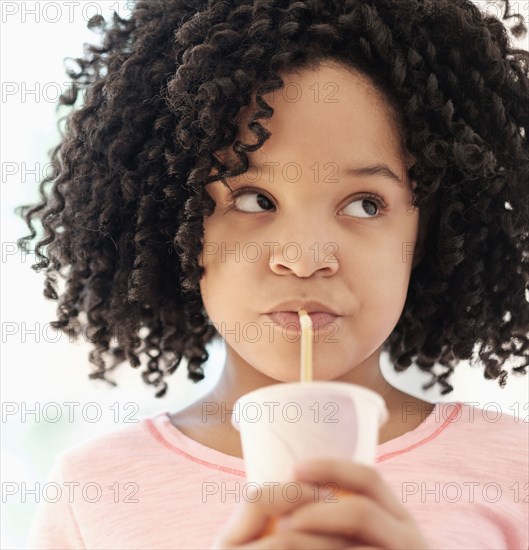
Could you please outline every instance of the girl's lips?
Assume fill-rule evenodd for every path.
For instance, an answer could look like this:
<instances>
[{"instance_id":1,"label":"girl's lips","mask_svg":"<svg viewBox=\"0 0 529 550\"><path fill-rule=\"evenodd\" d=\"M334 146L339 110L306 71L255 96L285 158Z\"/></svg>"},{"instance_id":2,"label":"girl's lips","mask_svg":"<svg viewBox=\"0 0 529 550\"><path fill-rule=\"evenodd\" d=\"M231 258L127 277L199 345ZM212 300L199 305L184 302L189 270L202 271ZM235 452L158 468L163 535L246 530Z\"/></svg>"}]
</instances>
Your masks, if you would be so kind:
<instances>
[{"instance_id":1,"label":"girl's lips","mask_svg":"<svg viewBox=\"0 0 529 550\"><path fill-rule=\"evenodd\" d=\"M301 330L298 312L283 311L281 312L275 312L266 314L276 323L284 328L286 328ZM322 329L340 317L333 314L321 312L308 313L312 322L313 330Z\"/></svg>"}]
</instances>

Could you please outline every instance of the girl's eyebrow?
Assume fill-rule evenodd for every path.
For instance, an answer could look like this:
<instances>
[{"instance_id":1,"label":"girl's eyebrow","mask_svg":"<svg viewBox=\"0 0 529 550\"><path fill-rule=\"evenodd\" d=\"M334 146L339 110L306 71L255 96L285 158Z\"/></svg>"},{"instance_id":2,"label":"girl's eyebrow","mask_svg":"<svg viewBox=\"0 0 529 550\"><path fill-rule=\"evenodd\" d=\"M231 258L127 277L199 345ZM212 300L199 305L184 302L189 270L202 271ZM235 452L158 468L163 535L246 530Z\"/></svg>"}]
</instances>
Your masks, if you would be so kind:
<instances>
[{"instance_id":1,"label":"girl's eyebrow","mask_svg":"<svg viewBox=\"0 0 529 550\"><path fill-rule=\"evenodd\" d=\"M398 177L386 164L380 163L357 167L345 167L344 172L346 176L362 177L369 176L382 176L395 183L400 187L407 187L403 180ZM249 161L248 172L256 172L263 168L263 164Z\"/></svg>"},{"instance_id":2,"label":"girl's eyebrow","mask_svg":"<svg viewBox=\"0 0 529 550\"><path fill-rule=\"evenodd\" d=\"M372 165L358 167L346 167L344 171L346 175L359 176L383 176L392 181L400 186L405 186L405 183L385 164L376 164Z\"/></svg>"}]
</instances>

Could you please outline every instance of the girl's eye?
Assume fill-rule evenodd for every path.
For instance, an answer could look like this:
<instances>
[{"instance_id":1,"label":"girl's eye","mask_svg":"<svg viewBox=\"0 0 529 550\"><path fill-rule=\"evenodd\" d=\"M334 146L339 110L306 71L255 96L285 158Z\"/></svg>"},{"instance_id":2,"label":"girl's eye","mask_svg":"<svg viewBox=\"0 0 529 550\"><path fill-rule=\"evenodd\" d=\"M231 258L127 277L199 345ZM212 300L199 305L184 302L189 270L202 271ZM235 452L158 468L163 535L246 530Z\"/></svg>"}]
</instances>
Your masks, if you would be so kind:
<instances>
[{"instance_id":1,"label":"girl's eye","mask_svg":"<svg viewBox=\"0 0 529 550\"><path fill-rule=\"evenodd\" d=\"M251 213L258 213L263 211L258 208L266 209L274 208L273 202L258 189L244 187L236 190L229 195L230 208L239 211ZM374 194L364 193L350 202L344 210L348 209L353 217L375 218L380 217L387 208L387 206L382 198ZM374 211L378 211L378 216Z\"/></svg>"},{"instance_id":2,"label":"girl's eye","mask_svg":"<svg viewBox=\"0 0 529 550\"><path fill-rule=\"evenodd\" d=\"M239 210L245 212L261 212L255 209L255 204L257 203L257 208L266 208L274 203L258 190L246 187L242 187L232 192L229 197L230 209ZM251 195L258 196L257 201L253 198L250 198Z\"/></svg>"},{"instance_id":3,"label":"girl's eye","mask_svg":"<svg viewBox=\"0 0 529 550\"><path fill-rule=\"evenodd\" d=\"M364 194L350 202L344 210L345 211L347 210L352 213L353 217L357 217L376 218L381 216L387 208L387 206L381 197L373 194ZM366 212L372 215L363 216ZM379 213L375 216L375 209Z\"/></svg>"}]
</instances>

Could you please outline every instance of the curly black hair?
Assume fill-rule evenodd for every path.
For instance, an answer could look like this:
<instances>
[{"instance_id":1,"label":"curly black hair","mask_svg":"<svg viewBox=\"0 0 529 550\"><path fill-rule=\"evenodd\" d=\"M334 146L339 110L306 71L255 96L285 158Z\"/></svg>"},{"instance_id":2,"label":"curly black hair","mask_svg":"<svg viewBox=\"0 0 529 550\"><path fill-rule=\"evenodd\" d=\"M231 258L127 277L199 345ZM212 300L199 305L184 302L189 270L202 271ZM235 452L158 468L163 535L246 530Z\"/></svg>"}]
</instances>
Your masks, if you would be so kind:
<instances>
[{"instance_id":1,"label":"curly black hair","mask_svg":"<svg viewBox=\"0 0 529 550\"><path fill-rule=\"evenodd\" d=\"M508 374L501 366L508 357L518 356L523 362L511 372L524 375L529 362L529 309L526 297L529 278L529 107L528 52L513 47L508 27L495 16L486 14L469 0L137 0L129 19L114 13L111 24L99 14L87 25L103 34L100 46L86 45L84 53L66 72L73 81L56 106L70 106L60 143L50 153L53 171L40 182L40 203L16 208L32 232L17 242L24 251L37 234L32 221L40 219L44 233L36 245L34 270L46 269L44 297L59 301L53 326L76 338L83 332L96 347L90 352L91 378L107 379L106 373L127 360L133 368L141 365L140 354L148 356L143 381L157 388L156 397L166 394L166 377L174 372L184 356L188 361L188 378L196 382L204 378L202 364L208 360L207 344L220 335L207 317L198 285L205 269L198 264L203 244L204 220L216 207L205 188L209 183L242 174L248 169L247 153L257 150L271 135L256 119L272 117L274 111L261 96L285 85L278 73L316 66L323 60L335 60L368 76L398 114L403 143L416 160L408 175L417 182L412 204L420 208L419 261L413 268L405 305L397 325L384 344L398 373L414 363L433 376L426 389L439 382L445 395L453 390L448 380L458 360L472 359L477 345L486 379L497 379L504 388ZM254 146L236 141L238 110L249 104L255 92L259 108L247 125L259 140ZM512 14L507 0L503 20L516 19L510 31L516 37L527 35L521 16ZM230 168L214 152L232 147L242 165ZM445 368L443 375L434 373L435 362ZM60 294L57 275L66 281Z\"/></svg>"}]
</instances>

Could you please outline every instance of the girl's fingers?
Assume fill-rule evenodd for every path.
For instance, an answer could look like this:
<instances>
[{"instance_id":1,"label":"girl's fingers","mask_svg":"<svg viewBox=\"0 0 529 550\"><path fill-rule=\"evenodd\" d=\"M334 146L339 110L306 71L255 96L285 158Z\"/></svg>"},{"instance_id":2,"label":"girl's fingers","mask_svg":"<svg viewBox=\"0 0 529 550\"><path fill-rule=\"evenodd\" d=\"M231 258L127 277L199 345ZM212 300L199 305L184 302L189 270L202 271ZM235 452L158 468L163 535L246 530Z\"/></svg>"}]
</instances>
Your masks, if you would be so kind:
<instances>
[{"instance_id":1,"label":"girl's fingers","mask_svg":"<svg viewBox=\"0 0 529 550\"><path fill-rule=\"evenodd\" d=\"M408 540L407 529L409 524L399 521L366 496L360 495L341 496L339 501L335 503L322 502L318 503L310 503L291 512L288 516L288 524L285 528L321 534L329 533L335 536L340 536L347 540L358 540L365 544L388 549L395 548L403 548L398 545Z\"/></svg>"},{"instance_id":2,"label":"girl's fingers","mask_svg":"<svg viewBox=\"0 0 529 550\"><path fill-rule=\"evenodd\" d=\"M374 468L348 460L319 460L310 462L310 469L305 473L296 474L296 479L307 483L316 482L323 484L331 482L337 484L340 490L344 490L365 495L373 500L392 516L402 520L410 520L410 515L394 493L380 475Z\"/></svg>"},{"instance_id":3,"label":"girl's fingers","mask_svg":"<svg viewBox=\"0 0 529 550\"><path fill-rule=\"evenodd\" d=\"M409 531L414 529L412 518L390 488L374 468L348 460L312 460L308 474L295 476L297 481L286 484L266 484L260 487L257 499L250 495L234 515L215 543L214 549L239 548L278 548L282 546L266 546L272 544L282 544L284 534L297 530L299 535L323 538L322 544L337 537L343 541L349 541L346 546L340 545L335 548L355 548L353 540L361 544L378 546L384 548L400 548L399 544L406 543L410 538ZM270 534L267 530L270 519L288 515L293 522L284 531ZM339 503L347 500L345 507ZM287 485L291 491L285 492ZM340 491L336 494L336 485Z\"/></svg>"},{"instance_id":4,"label":"girl's fingers","mask_svg":"<svg viewBox=\"0 0 529 550\"><path fill-rule=\"evenodd\" d=\"M308 549L321 550L339 550L352 548L350 540L334 536L329 536L317 535L293 531L286 531L274 534L241 546L236 546L237 550L270 550L274 549L291 550L304 550Z\"/></svg>"},{"instance_id":5,"label":"girl's fingers","mask_svg":"<svg viewBox=\"0 0 529 550\"><path fill-rule=\"evenodd\" d=\"M266 484L262 486L255 496L249 495L247 500L241 505L230 519L228 523L215 542L214 549L237 547L264 536L270 519L289 513L299 506L320 501L327 495L323 490L315 491L314 485L300 481L287 484Z\"/></svg>"}]
</instances>

